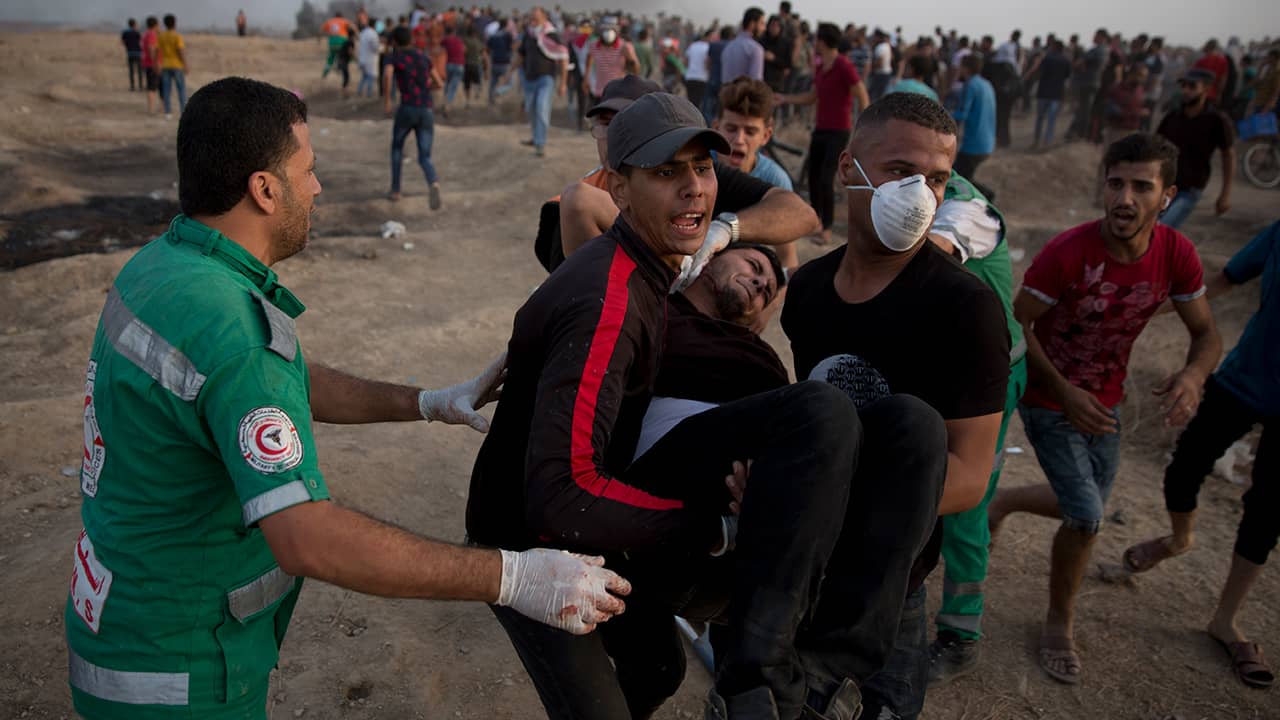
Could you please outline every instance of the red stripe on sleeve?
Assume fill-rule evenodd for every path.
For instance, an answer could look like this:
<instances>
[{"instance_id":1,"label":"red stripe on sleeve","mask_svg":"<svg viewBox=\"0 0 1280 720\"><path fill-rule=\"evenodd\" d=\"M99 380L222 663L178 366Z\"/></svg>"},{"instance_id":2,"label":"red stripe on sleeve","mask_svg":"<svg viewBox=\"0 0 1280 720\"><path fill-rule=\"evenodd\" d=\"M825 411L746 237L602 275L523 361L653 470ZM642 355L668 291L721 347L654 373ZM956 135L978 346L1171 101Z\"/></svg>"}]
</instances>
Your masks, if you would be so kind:
<instances>
[{"instance_id":1,"label":"red stripe on sleeve","mask_svg":"<svg viewBox=\"0 0 1280 720\"><path fill-rule=\"evenodd\" d=\"M587 359L580 379L572 418L570 460L572 477L577 485L592 495L648 510L675 510L684 507L681 501L657 497L601 474L596 466L592 441L597 402L602 384L624 323L629 301L628 280L636 264L618 245L611 262L601 315L592 337Z\"/></svg>"}]
</instances>

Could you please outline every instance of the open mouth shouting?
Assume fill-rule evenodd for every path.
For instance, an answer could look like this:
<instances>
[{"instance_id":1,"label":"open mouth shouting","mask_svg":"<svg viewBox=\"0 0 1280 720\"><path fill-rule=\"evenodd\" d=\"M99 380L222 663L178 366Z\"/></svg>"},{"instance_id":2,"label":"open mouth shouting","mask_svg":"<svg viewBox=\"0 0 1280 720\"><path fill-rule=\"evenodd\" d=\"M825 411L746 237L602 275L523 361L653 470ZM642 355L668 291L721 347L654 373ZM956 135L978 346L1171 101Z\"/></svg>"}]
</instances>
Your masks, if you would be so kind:
<instances>
[{"instance_id":1,"label":"open mouth shouting","mask_svg":"<svg viewBox=\"0 0 1280 720\"><path fill-rule=\"evenodd\" d=\"M706 219L706 212L691 212L678 213L669 219L669 224L677 238L700 239L705 233L704 223Z\"/></svg>"}]
</instances>

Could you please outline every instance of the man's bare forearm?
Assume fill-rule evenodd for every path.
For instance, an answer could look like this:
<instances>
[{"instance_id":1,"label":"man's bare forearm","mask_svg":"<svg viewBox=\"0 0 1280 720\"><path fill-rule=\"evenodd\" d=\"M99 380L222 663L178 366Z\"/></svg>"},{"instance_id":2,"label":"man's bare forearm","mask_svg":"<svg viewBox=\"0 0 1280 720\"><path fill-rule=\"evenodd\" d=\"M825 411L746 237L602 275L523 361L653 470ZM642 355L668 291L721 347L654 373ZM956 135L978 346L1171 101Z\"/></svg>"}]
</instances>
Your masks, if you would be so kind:
<instances>
[{"instance_id":1,"label":"man's bare forearm","mask_svg":"<svg viewBox=\"0 0 1280 720\"><path fill-rule=\"evenodd\" d=\"M791 242L804 236L821 232L822 225L813 209L796 193L779 188L773 188L756 204L738 212L740 240L771 245L778 245Z\"/></svg>"},{"instance_id":2,"label":"man's bare forearm","mask_svg":"<svg viewBox=\"0 0 1280 720\"><path fill-rule=\"evenodd\" d=\"M327 501L297 505L263 519L260 526L281 568L290 574L309 577L362 593L387 597L496 602L501 588L502 562L499 551L468 548L424 538Z\"/></svg>"},{"instance_id":3,"label":"man's bare forearm","mask_svg":"<svg viewBox=\"0 0 1280 720\"><path fill-rule=\"evenodd\" d=\"M1186 369L1196 372L1201 380L1206 380L1216 367L1221 358L1223 349L1220 335L1215 328L1193 336L1190 345L1187 358Z\"/></svg>"},{"instance_id":4,"label":"man's bare forearm","mask_svg":"<svg viewBox=\"0 0 1280 720\"><path fill-rule=\"evenodd\" d=\"M322 365L311 363L308 367L311 383L311 404L314 421L338 424L352 424L422 420L418 403L419 388L363 379Z\"/></svg>"}]
</instances>

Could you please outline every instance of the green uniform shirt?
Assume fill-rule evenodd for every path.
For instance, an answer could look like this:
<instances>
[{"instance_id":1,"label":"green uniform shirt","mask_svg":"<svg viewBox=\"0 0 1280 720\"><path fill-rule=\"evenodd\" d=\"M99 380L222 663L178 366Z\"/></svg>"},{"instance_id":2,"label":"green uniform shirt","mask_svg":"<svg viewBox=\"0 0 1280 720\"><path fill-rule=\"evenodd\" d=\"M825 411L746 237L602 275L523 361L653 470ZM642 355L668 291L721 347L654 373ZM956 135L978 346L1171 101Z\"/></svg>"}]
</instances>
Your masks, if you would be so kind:
<instances>
[{"instance_id":1,"label":"green uniform shirt","mask_svg":"<svg viewBox=\"0 0 1280 720\"><path fill-rule=\"evenodd\" d=\"M980 201L985 207L987 212L996 218L1000 225L1000 238L994 250L984 257L971 257L964 262L964 266L985 282L997 295L1005 312L1011 346L1010 365L1016 364L1026 354L1026 345L1021 324L1014 317L1012 304L1013 290L1012 268L1006 238L1007 226L1002 214L986 197L965 178L952 172L944 192L944 201Z\"/></svg>"},{"instance_id":2,"label":"green uniform shirt","mask_svg":"<svg viewBox=\"0 0 1280 720\"><path fill-rule=\"evenodd\" d=\"M89 718L255 717L263 715L268 677L302 583L279 569L256 522L294 504L329 498L312 438L309 375L295 336L293 319L305 309L265 265L216 230L179 215L166 234L146 245L125 265L111 288L96 332L84 391L84 456L81 475L83 532L77 542L65 618L75 710Z\"/></svg>"}]
</instances>

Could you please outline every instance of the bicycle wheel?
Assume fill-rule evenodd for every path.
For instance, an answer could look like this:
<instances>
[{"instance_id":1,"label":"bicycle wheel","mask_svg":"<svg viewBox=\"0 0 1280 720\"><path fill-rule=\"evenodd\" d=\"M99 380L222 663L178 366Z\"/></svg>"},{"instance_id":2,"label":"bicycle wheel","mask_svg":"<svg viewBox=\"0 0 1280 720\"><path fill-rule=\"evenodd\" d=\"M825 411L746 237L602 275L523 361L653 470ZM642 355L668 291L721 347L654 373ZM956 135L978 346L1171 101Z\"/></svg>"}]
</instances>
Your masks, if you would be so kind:
<instances>
[{"instance_id":1,"label":"bicycle wheel","mask_svg":"<svg viewBox=\"0 0 1280 720\"><path fill-rule=\"evenodd\" d=\"M1241 170L1248 181L1259 188L1268 189L1280 186L1280 141L1274 140L1254 143L1245 151Z\"/></svg>"}]
</instances>

